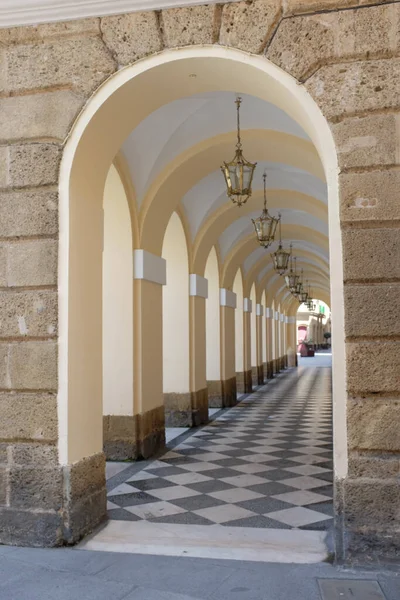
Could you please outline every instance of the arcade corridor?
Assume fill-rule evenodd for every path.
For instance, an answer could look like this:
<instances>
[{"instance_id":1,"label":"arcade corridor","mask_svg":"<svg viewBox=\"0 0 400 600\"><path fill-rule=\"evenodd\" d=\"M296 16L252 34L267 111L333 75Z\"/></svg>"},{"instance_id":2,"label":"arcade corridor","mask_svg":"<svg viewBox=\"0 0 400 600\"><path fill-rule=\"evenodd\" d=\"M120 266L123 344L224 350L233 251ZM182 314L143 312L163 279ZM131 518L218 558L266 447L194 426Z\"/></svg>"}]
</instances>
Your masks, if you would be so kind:
<instances>
[{"instance_id":1,"label":"arcade corridor","mask_svg":"<svg viewBox=\"0 0 400 600\"><path fill-rule=\"evenodd\" d=\"M219 412L207 426L181 435L168 444L168 451L156 460L121 466L122 471L108 479L108 513L111 520L139 521L144 520L160 523L195 525L220 525L234 527L289 529L328 530L332 524L332 470L331 377L330 369L316 366L301 366L285 372L244 399L233 408ZM321 364L326 365L329 359L324 356Z\"/></svg>"}]
</instances>

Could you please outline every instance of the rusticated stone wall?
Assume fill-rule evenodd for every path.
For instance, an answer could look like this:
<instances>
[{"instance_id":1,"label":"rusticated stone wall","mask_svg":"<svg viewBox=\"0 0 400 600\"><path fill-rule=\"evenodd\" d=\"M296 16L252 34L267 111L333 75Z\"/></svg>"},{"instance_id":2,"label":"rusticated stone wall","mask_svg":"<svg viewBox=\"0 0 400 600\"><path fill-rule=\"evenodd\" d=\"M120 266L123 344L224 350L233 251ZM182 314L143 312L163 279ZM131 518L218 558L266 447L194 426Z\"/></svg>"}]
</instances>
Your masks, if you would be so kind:
<instances>
[{"instance_id":1,"label":"rusticated stone wall","mask_svg":"<svg viewBox=\"0 0 400 600\"><path fill-rule=\"evenodd\" d=\"M58 233L57 198L58 169L64 143L77 114L101 83L120 68L163 49L196 44L221 44L264 56L297 79L310 92L330 124L338 151L345 293L348 405L349 477L336 488L338 546L355 552L380 546L382 550L394 552L399 543L400 370L399 365L400 256L399 149L400 89L400 3L365 0L257 0L249 2L148 12L0 30L0 542L51 545L75 541L105 516L103 508L93 509L104 495L104 477L95 477L85 463L59 468L57 454L57 255ZM143 454L148 456L155 437L164 435L159 427L154 435L147 426ZM88 457L99 474L101 458ZM74 484L73 472L79 473L79 487Z\"/></svg>"}]
</instances>

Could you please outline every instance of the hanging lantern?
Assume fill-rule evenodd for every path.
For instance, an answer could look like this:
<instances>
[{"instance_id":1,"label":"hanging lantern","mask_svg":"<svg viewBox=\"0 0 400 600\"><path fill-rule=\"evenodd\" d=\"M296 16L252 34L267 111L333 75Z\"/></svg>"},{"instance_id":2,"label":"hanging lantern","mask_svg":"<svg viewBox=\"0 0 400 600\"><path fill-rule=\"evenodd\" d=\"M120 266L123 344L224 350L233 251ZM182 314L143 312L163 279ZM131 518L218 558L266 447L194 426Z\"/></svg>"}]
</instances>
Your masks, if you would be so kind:
<instances>
[{"instance_id":1,"label":"hanging lantern","mask_svg":"<svg viewBox=\"0 0 400 600\"><path fill-rule=\"evenodd\" d=\"M301 269L301 274L298 280L296 285L296 289L294 290L294 294L299 297L303 290L303 269Z\"/></svg>"},{"instance_id":2,"label":"hanging lantern","mask_svg":"<svg viewBox=\"0 0 400 600\"><path fill-rule=\"evenodd\" d=\"M315 305L312 298L312 294L311 289L309 284L308 289L308 295L307 306L309 310L313 312L315 309Z\"/></svg>"},{"instance_id":3,"label":"hanging lantern","mask_svg":"<svg viewBox=\"0 0 400 600\"><path fill-rule=\"evenodd\" d=\"M308 297L309 297L308 293L303 287L303 289L299 296L299 301L302 303L306 303L308 301Z\"/></svg>"},{"instance_id":4,"label":"hanging lantern","mask_svg":"<svg viewBox=\"0 0 400 600\"><path fill-rule=\"evenodd\" d=\"M252 187L251 187L254 171L257 163L249 163L244 157L242 151L242 146L240 132L240 107L242 99L239 97L235 100L237 107L237 141L235 155L231 162L224 162L221 168L224 175L225 181L227 188L227 194L234 204L240 206L244 204L252 194Z\"/></svg>"},{"instance_id":5,"label":"hanging lantern","mask_svg":"<svg viewBox=\"0 0 400 600\"><path fill-rule=\"evenodd\" d=\"M256 219L252 219L253 224L255 228L256 234L259 242L262 247L267 248L273 243L275 236L276 229L279 219L271 216L268 211L266 206L267 202L266 191L266 174L265 171L263 175L264 189L264 207L261 215Z\"/></svg>"},{"instance_id":6,"label":"hanging lantern","mask_svg":"<svg viewBox=\"0 0 400 600\"><path fill-rule=\"evenodd\" d=\"M290 269L289 274L285 276L285 281L288 288L292 293L296 291L297 283L299 281L299 277L296 273L296 256L294 259L295 263L295 267L293 272L293 266L292 261L293 263L292 254L292 246L291 244L290 265Z\"/></svg>"},{"instance_id":7,"label":"hanging lantern","mask_svg":"<svg viewBox=\"0 0 400 600\"><path fill-rule=\"evenodd\" d=\"M276 252L272 253L271 256L272 257L275 271L279 273L282 276L288 268L289 259L291 255L291 251L284 250L282 246L281 231L281 214L279 214L279 246Z\"/></svg>"}]
</instances>

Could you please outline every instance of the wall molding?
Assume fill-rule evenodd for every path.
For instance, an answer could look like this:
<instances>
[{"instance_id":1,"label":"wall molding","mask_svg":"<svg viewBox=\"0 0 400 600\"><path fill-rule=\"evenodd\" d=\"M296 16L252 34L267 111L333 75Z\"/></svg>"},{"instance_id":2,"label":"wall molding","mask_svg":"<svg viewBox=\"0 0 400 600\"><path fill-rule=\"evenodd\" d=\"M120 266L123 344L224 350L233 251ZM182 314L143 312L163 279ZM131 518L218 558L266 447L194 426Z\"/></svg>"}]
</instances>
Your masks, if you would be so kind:
<instances>
[{"instance_id":1,"label":"wall molding","mask_svg":"<svg viewBox=\"0 0 400 600\"><path fill-rule=\"evenodd\" d=\"M83 0L2 0L0 11L0 27L8 27L71 20L84 18L143 11L157 10L205 4L216 4L218 0L203 1L199 0ZM236 0L225 0L225 2L238 1Z\"/></svg>"},{"instance_id":2,"label":"wall molding","mask_svg":"<svg viewBox=\"0 0 400 600\"><path fill-rule=\"evenodd\" d=\"M208 280L200 275L194 274L190 274L189 287L189 296L196 296L201 297L207 299L208 297Z\"/></svg>"},{"instance_id":3,"label":"wall molding","mask_svg":"<svg viewBox=\"0 0 400 600\"><path fill-rule=\"evenodd\" d=\"M136 279L144 280L161 285L166 285L166 260L142 249L138 249L133 251L133 278Z\"/></svg>"}]
</instances>

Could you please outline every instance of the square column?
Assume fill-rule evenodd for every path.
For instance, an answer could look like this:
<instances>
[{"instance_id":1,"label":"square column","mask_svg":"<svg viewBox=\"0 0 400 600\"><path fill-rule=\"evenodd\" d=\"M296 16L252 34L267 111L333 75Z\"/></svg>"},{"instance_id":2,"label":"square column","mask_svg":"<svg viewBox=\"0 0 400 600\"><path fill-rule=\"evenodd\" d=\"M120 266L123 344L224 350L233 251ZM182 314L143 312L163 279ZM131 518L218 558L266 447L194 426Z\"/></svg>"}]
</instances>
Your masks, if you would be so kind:
<instances>
[{"instance_id":1,"label":"square column","mask_svg":"<svg viewBox=\"0 0 400 600\"><path fill-rule=\"evenodd\" d=\"M220 292L220 311L221 345L221 378L223 406L232 406L236 404L237 398L235 363L235 323L236 293L221 287Z\"/></svg>"}]
</instances>

